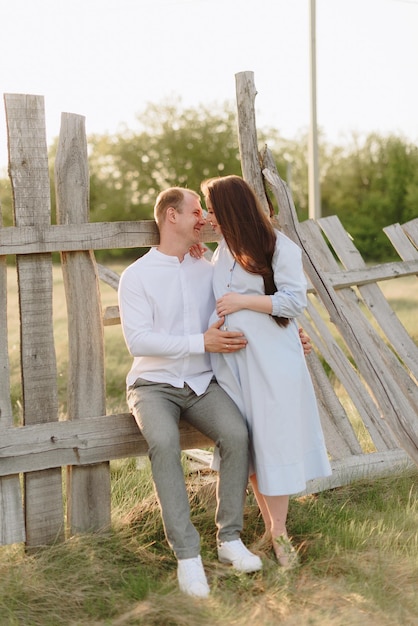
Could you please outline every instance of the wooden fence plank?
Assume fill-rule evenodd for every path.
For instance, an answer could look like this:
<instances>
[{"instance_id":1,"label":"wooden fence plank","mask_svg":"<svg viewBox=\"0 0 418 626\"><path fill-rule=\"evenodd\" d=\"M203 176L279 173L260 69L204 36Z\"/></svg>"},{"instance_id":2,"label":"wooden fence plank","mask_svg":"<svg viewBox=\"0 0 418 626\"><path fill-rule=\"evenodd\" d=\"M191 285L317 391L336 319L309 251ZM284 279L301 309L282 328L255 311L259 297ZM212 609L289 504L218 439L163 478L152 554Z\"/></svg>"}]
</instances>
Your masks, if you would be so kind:
<instances>
[{"instance_id":1,"label":"wooden fence plank","mask_svg":"<svg viewBox=\"0 0 418 626\"><path fill-rule=\"evenodd\" d=\"M324 490L331 489L351 484L356 480L371 479L393 475L397 473L402 473L411 469L416 469L416 466L407 455L404 450L399 449L395 449L382 453L370 453L357 456L353 455L340 461L331 461L332 472L331 476L324 478L316 479L308 482L306 490L300 495L319 492Z\"/></svg>"},{"instance_id":2,"label":"wooden fence plank","mask_svg":"<svg viewBox=\"0 0 418 626\"><path fill-rule=\"evenodd\" d=\"M402 225L403 229L418 250L418 218L416 218Z\"/></svg>"},{"instance_id":3,"label":"wooden fence plank","mask_svg":"<svg viewBox=\"0 0 418 626\"><path fill-rule=\"evenodd\" d=\"M415 246L409 236L407 233L405 228L399 224L394 224L383 229L390 240L393 246L403 260L409 262L418 259L418 233L417 234L415 240ZM409 231L413 236L414 232L413 224L417 224L416 229L418 230L418 218L411 223L410 224Z\"/></svg>"},{"instance_id":4,"label":"wooden fence plank","mask_svg":"<svg viewBox=\"0 0 418 626\"><path fill-rule=\"evenodd\" d=\"M21 329L21 361L23 396L23 415L25 424L30 424L39 420L48 421L58 420L58 409L55 354L52 318L52 263L50 254L18 256L16 260L18 274ZM40 228L50 223L50 192L43 97L6 94L5 99L9 149L9 169L13 193L15 222L17 226L35 226ZM26 474L24 478L24 489L26 529L26 544L28 548L51 543L63 536L62 483L60 468Z\"/></svg>"},{"instance_id":5,"label":"wooden fence plank","mask_svg":"<svg viewBox=\"0 0 418 626\"><path fill-rule=\"evenodd\" d=\"M51 225L40 228L27 226L23 227L10 227L4 228L0 238L0 254L30 254L34 253L106 249L143 247L157 245L159 240L156 223L150 220L131 222L87 223Z\"/></svg>"},{"instance_id":6,"label":"wooden fence plank","mask_svg":"<svg viewBox=\"0 0 418 626\"><path fill-rule=\"evenodd\" d=\"M85 419L64 421L14 428L4 429L0 444L0 476L7 476L12 473L34 471L67 465L82 466L109 460L145 455L148 451L148 446L139 431L135 421L131 414L106 415ZM180 426L181 443L182 449L213 446L213 442L186 423L181 421Z\"/></svg>"},{"instance_id":7,"label":"wooden fence plank","mask_svg":"<svg viewBox=\"0 0 418 626\"><path fill-rule=\"evenodd\" d=\"M360 268L352 269L348 271L340 270L335 274L330 274L328 277L335 290L351 286L360 286L407 276L418 274L418 260L413 260L408 262L394 262L381 264L371 267L365 265Z\"/></svg>"},{"instance_id":8,"label":"wooden fence plank","mask_svg":"<svg viewBox=\"0 0 418 626\"><path fill-rule=\"evenodd\" d=\"M0 546L25 540L25 532L22 497L20 483L18 474L0 478ZM10 374L8 350L7 301L7 268L5 256L0 256L0 441L5 429L12 426L13 422L12 409L10 397ZM0 234L2 229L2 216L0 207Z\"/></svg>"},{"instance_id":9,"label":"wooden fence plank","mask_svg":"<svg viewBox=\"0 0 418 626\"><path fill-rule=\"evenodd\" d=\"M254 105L256 94L253 72L241 72L236 74L237 113L238 135L238 139L242 170L243 176L246 181L250 182L258 197L266 213L270 213L264 187L264 180L261 172L259 158L257 143L256 122Z\"/></svg>"},{"instance_id":10,"label":"wooden fence plank","mask_svg":"<svg viewBox=\"0 0 418 626\"><path fill-rule=\"evenodd\" d=\"M24 226L20 227L12 226L2 229L0 236L0 255L14 254L31 254L35 253L88 250L96 250L120 248L138 248L158 245L159 237L157 226L153 220L144 220L140 221L120 222L105 222L51 225L45 225L40 228L36 226ZM204 242L219 241L219 236L214 233L212 227L207 225L201 230Z\"/></svg>"},{"instance_id":11,"label":"wooden fence plank","mask_svg":"<svg viewBox=\"0 0 418 626\"><path fill-rule=\"evenodd\" d=\"M402 227L399 223L397 223L386 227L382 229L388 237L392 244L394 248L398 253L401 258L414 259L416 255L416 250L414 246L407 236Z\"/></svg>"},{"instance_id":12,"label":"wooden fence plank","mask_svg":"<svg viewBox=\"0 0 418 626\"><path fill-rule=\"evenodd\" d=\"M79 420L106 413L106 397L103 332L101 302L96 266L93 251L61 252L68 317L69 355L67 413L70 420ZM84 117L70 114L62 114L60 135L55 164L57 211L57 223L83 224L89 220L89 174ZM93 530L99 530L109 527L111 518L110 497L110 469L108 461L86 469L75 466L68 467L68 504L67 523L71 534Z\"/></svg>"},{"instance_id":13,"label":"wooden fence plank","mask_svg":"<svg viewBox=\"0 0 418 626\"><path fill-rule=\"evenodd\" d=\"M353 454L361 454L362 450L346 412L337 396L331 383L318 356L313 352L307 359L308 365L311 375L319 408L320 416L328 453L332 459L336 460L344 458ZM304 329L309 333L309 326L304 325Z\"/></svg>"}]
</instances>

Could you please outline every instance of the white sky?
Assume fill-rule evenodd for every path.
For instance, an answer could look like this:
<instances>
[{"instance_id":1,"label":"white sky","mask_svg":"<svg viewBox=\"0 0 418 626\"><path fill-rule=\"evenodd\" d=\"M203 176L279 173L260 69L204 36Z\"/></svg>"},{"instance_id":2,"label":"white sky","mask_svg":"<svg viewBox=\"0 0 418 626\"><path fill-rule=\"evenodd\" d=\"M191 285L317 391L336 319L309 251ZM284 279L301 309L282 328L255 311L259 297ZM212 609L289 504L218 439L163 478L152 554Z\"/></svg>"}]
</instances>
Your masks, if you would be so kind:
<instances>
[{"instance_id":1,"label":"white sky","mask_svg":"<svg viewBox=\"0 0 418 626\"><path fill-rule=\"evenodd\" d=\"M181 96L183 107L235 101L235 73L253 70L257 92L256 105L258 126L274 125L285 138L291 139L309 127L310 111L309 0L0 0L0 92L44 95L48 144L59 132L61 111L85 115L87 133L117 132L120 123L135 126L135 118L148 102L161 103L166 97ZM316 0L317 88L317 119L327 141L341 143L354 132L396 133L418 144L418 0ZM0 168L7 165L7 148L4 103L0 117Z\"/></svg>"}]
</instances>

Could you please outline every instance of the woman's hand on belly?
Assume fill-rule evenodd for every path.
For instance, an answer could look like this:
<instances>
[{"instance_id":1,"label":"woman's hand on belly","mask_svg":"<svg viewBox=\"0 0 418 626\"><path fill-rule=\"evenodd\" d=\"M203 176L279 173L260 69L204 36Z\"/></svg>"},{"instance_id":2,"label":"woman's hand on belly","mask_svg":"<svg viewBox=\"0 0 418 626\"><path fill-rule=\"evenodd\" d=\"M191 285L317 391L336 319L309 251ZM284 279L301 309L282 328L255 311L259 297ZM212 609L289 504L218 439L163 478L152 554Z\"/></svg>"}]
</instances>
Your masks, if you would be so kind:
<instances>
[{"instance_id":1,"label":"woman's hand on belly","mask_svg":"<svg viewBox=\"0 0 418 626\"><path fill-rule=\"evenodd\" d=\"M261 313L272 314L272 301L270 296L253 294L241 294L233 292L228 292L216 301L216 311L219 316L225 316L245 309Z\"/></svg>"},{"instance_id":2,"label":"woman's hand on belly","mask_svg":"<svg viewBox=\"0 0 418 626\"><path fill-rule=\"evenodd\" d=\"M246 295L230 292L225 294L217 300L216 305L216 311L219 317L231 314L246 308L245 303Z\"/></svg>"}]
</instances>

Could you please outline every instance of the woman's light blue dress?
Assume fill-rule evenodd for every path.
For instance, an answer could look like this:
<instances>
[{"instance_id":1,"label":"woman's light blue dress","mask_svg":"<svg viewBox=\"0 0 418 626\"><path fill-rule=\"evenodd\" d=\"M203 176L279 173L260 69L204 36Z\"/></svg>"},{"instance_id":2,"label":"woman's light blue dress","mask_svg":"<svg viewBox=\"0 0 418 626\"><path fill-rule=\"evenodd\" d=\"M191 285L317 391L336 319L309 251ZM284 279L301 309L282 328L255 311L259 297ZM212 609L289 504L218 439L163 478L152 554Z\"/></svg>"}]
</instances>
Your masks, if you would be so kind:
<instances>
[{"instance_id":1,"label":"woman's light blue dress","mask_svg":"<svg viewBox=\"0 0 418 626\"><path fill-rule=\"evenodd\" d=\"M211 354L212 366L218 382L237 404L247 422L250 434L252 463L251 472L255 471L260 492L266 495L280 495L295 494L304 491L308 480L332 474L324 441L314 390L301 343L295 318L306 306L306 281L302 265L300 248L282 233L276 231L276 248L272 263L277 292L273 297L274 306L279 307L279 316L294 318L286 328L279 327L270 315L243 309L226 317L225 326L230 330L243 331L248 341L247 348L232 354ZM216 300L228 292L265 295L262 277L247 272L236 262L223 239L211 259L214 266L213 288ZM215 311L210 323L218 319Z\"/></svg>"}]
</instances>

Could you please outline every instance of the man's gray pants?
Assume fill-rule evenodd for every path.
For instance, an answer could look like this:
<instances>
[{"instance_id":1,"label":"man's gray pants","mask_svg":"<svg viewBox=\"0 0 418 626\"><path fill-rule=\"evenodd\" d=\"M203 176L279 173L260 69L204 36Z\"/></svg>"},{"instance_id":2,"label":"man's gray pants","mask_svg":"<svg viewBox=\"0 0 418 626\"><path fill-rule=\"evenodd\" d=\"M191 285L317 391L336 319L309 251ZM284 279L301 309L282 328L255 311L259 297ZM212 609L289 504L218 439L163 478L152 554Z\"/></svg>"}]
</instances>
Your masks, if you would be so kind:
<instances>
[{"instance_id":1,"label":"man's gray pants","mask_svg":"<svg viewBox=\"0 0 418 626\"><path fill-rule=\"evenodd\" d=\"M218 542L235 540L239 538L243 525L243 512L248 481L248 434L244 419L235 404L213 378L205 393L198 397L187 384L181 389L167 384L150 382L139 378L128 390L127 397L130 409L148 445L153 478L160 507L167 541L178 559L193 558L200 554L200 537L190 518L190 508L181 459L179 428L180 417L213 441L219 450L220 462L217 485L217 505L215 518Z\"/></svg>"}]
</instances>

